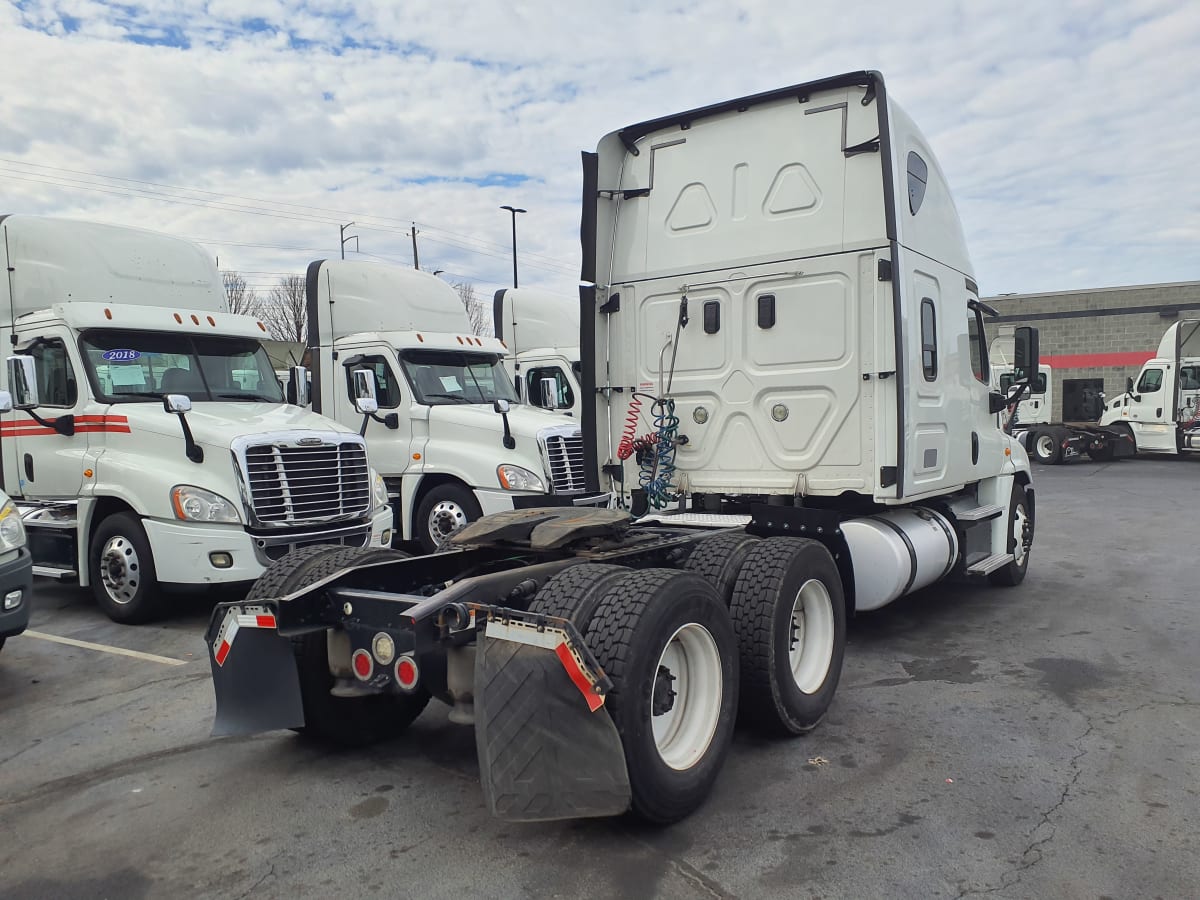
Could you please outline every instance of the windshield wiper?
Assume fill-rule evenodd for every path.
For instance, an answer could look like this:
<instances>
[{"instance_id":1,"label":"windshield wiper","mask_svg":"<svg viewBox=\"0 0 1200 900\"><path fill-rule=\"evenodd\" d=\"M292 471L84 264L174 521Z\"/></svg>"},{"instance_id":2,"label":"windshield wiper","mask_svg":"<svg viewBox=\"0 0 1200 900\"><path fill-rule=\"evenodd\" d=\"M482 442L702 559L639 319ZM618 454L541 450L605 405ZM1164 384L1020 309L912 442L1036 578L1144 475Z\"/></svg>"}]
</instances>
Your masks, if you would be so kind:
<instances>
[{"instance_id":1,"label":"windshield wiper","mask_svg":"<svg viewBox=\"0 0 1200 900\"><path fill-rule=\"evenodd\" d=\"M444 393L427 393L422 395L427 399L432 398L441 398L451 400L457 403L471 403L468 399L459 395Z\"/></svg>"},{"instance_id":2,"label":"windshield wiper","mask_svg":"<svg viewBox=\"0 0 1200 900\"><path fill-rule=\"evenodd\" d=\"M157 399L162 399L166 394L162 392L144 391L122 391L113 393L109 395L116 401L126 398L139 397L143 397Z\"/></svg>"},{"instance_id":3,"label":"windshield wiper","mask_svg":"<svg viewBox=\"0 0 1200 900\"><path fill-rule=\"evenodd\" d=\"M246 392L218 392L213 395L219 399L270 402L274 403L281 402L278 398L266 395Z\"/></svg>"}]
</instances>

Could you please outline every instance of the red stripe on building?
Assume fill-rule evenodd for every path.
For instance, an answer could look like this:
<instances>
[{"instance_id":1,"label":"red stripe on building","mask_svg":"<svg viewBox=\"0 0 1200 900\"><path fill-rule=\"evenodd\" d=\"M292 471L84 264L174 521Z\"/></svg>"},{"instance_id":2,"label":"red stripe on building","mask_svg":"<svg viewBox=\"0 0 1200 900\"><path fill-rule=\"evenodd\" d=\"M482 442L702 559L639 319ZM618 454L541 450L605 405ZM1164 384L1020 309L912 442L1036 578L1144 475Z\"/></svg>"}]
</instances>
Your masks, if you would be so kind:
<instances>
[{"instance_id":1,"label":"red stripe on building","mask_svg":"<svg viewBox=\"0 0 1200 900\"><path fill-rule=\"evenodd\" d=\"M1054 368L1135 367L1140 367L1155 356L1154 351L1133 351L1125 352L1087 354L1044 355L1040 357L1040 362Z\"/></svg>"}]
</instances>

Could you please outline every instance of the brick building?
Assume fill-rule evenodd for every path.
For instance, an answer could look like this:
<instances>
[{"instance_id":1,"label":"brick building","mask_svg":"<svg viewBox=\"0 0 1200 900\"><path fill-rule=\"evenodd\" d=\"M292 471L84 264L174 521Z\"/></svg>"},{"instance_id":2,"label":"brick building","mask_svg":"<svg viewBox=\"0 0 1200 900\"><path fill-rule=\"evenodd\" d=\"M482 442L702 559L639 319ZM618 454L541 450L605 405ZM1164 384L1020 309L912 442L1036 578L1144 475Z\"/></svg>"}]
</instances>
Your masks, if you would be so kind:
<instances>
[{"instance_id":1,"label":"brick building","mask_svg":"<svg viewBox=\"0 0 1200 900\"><path fill-rule=\"evenodd\" d=\"M1031 324L1039 328L1041 361L1052 368L1053 390L1053 421L1076 421L1088 418L1083 412L1094 410L1087 398L1102 389L1110 400L1125 389L1126 377L1136 377L1143 363L1154 356L1165 329L1181 318L1200 318L1200 281L1030 294L1008 294L984 299L1002 315L988 322L989 332L995 335L997 327Z\"/></svg>"}]
</instances>

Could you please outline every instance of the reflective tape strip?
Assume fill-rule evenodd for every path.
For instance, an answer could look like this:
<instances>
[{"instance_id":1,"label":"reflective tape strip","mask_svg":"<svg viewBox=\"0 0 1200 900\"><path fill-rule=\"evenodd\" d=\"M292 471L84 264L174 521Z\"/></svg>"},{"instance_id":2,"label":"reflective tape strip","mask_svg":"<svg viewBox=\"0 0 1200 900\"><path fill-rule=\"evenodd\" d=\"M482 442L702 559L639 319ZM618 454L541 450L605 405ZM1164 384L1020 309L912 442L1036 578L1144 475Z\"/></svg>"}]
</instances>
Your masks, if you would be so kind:
<instances>
[{"instance_id":1,"label":"reflective tape strip","mask_svg":"<svg viewBox=\"0 0 1200 900\"><path fill-rule=\"evenodd\" d=\"M228 656L237 633L241 627L276 629L278 620L269 609L263 606L249 606L238 608L231 608L227 613L213 643L214 659L218 666L222 666Z\"/></svg>"}]
</instances>

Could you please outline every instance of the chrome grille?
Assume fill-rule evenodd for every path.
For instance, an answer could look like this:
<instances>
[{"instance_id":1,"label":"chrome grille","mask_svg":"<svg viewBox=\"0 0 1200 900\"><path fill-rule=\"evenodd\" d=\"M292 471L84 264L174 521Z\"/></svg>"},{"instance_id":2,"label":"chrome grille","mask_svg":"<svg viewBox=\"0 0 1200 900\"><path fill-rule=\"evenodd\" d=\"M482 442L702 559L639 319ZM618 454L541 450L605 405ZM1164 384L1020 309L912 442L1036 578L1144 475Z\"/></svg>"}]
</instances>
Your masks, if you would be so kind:
<instances>
[{"instance_id":1,"label":"chrome grille","mask_svg":"<svg viewBox=\"0 0 1200 900\"><path fill-rule=\"evenodd\" d=\"M368 512L371 502L370 475L365 445L355 442L328 443L311 446L277 443L246 446L243 452L246 480L255 516L260 523L273 525L327 521L362 516Z\"/></svg>"},{"instance_id":2,"label":"chrome grille","mask_svg":"<svg viewBox=\"0 0 1200 900\"><path fill-rule=\"evenodd\" d=\"M586 486L583 447L583 441L579 431L570 434L552 433L544 435L545 458L551 481L551 492L559 494L572 494L585 492Z\"/></svg>"}]
</instances>

